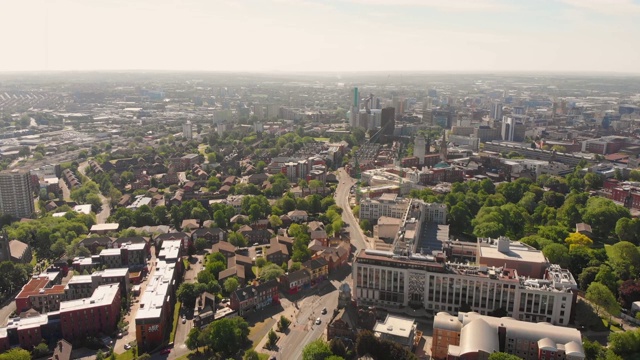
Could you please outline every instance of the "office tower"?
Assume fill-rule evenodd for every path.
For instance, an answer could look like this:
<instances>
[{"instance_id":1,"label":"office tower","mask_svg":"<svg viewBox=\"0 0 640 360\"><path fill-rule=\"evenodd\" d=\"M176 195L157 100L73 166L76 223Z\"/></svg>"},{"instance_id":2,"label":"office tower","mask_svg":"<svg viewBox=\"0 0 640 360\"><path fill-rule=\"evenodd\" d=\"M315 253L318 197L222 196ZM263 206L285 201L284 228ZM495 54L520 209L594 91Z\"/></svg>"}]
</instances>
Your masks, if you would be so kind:
<instances>
[{"instance_id":1,"label":"office tower","mask_svg":"<svg viewBox=\"0 0 640 360\"><path fill-rule=\"evenodd\" d=\"M519 115L524 115L525 113L525 108L522 106L514 106L513 109L514 114Z\"/></svg>"},{"instance_id":2,"label":"office tower","mask_svg":"<svg viewBox=\"0 0 640 360\"><path fill-rule=\"evenodd\" d=\"M260 133L264 131L264 127L262 123L262 122L257 121L259 122L254 123L254 128L256 132L256 133Z\"/></svg>"},{"instance_id":3,"label":"office tower","mask_svg":"<svg viewBox=\"0 0 640 360\"><path fill-rule=\"evenodd\" d=\"M395 108L391 107L386 108L382 109L381 116L381 122L382 134L387 135L393 135L395 127Z\"/></svg>"},{"instance_id":4,"label":"office tower","mask_svg":"<svg viewBox=\"0 0 640 360\"><path fill-rule=\"evenodd\" d=\"M193 138L192 124L190 120L186 120L188 121L184 124L183 125L183 138L188 140L192 140Z\"/></svg>"},{"instance_id":5,"label":"office tower","mask_svg":"<svg viewBox=\"0 0 640 360\"><path fill-rule=\"evenodd\" d=\"M495 103L492 105L491 112L491 118L495 120L499 120L502 119L502 113L503 107L502 103Z\"/></svg>"},{"instance_id":6,"label":"office tower","mask_svg":"<svg viewBox=\"0 0 640 360\"><path fill-rule=\"evenodd\" d=\"M28 218L35 212L34 205L33 192L31 184L29 171L21 170L13 170L9 171L4 171L0 172L0 213L11 215L16 218Z\"/></svg>"},{"instance_id":7,"label":"office tower","mask_svg":"<svg viewBox=\"0 0 640 360\"><path fill-rule=\"evenodd\" d=\"M423 165L424 163L426 145L426 141L424 137L420 136L416 136L414 146L413 156L418 158L418 161L419 165Z\"/></svg>"},{"instance_id":8,"label":"office tower","mask_svg":"<svg viewBox=\"0 0 640 360\"><path fill-rule=\"evenodd\" d=\"M502 121L502 125L501 132L502 140L507 141L513 141L514 138L515 122L513 118L504 116Z\"/></svg>"},{"instance_id":9,"label":"office tower","mask_svg":"<svg viewBox=\"0 0 640 360\"><path fill-rule=\"evenodd\" d=\"M354 127L358 126L359 116L359 97L358 88L354 87L353 99L353 103L351 108L350 119L350 127Z\"/></svg>"}]
</instances>

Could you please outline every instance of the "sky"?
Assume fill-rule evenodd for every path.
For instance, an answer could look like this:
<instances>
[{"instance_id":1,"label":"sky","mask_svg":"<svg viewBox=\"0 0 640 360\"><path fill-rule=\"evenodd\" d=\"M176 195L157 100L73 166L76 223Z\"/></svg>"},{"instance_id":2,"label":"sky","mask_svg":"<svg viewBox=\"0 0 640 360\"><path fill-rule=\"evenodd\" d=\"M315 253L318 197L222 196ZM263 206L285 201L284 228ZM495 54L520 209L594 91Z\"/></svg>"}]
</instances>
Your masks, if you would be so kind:
<instances>
[{"instance_id":1,"label":"sky","mask_svg":"<svg viewBox=\"0 0 640 360\"><path fill-rule=\"evenodd\" d=\"M0 71L176 70L187 71L300 72L404 71L473 72L592 72L640 73L640 0L19 0L0 0Z\"/></svg>"}]
</instances>

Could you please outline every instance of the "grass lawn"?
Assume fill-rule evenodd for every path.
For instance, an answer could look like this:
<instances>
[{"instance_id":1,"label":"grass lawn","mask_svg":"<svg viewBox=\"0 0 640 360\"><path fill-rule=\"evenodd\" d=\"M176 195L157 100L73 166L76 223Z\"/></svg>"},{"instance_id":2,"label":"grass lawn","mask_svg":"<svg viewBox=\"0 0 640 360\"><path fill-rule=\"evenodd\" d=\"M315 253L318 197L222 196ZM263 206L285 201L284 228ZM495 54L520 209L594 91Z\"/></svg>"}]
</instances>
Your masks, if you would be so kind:
<instances>
[{"instance_id":1,"label":"grass lawn","mask_svg":"<svg viewBox=\"0 0 640 360\"><path fill-rule=\"evenodd\" d=\"M170 335L169 342L174 342L174 340L176 332L179 319L181 304L179 300L175 305L173 317L173 326Z\"/></svg>"},{"instance_id":2,"label":"grass lawn","mask_svg":"<svg viewBox=\"0 0 640 360\"><path fill-rule=\"evenodd\" d=\"M189 269L190 265L189 259L187 258L183 258L183 265L185 270Z\"/></svg>"},{"instance_id":3,"label":"grass lawn","mask_svg":"<svg viewBox=\"0 0 640 360\"><path fill-rule=\"evenodd\" d=\"M252 271L254 274L257 279L259 276L259 268L256 266L252 266Z\"/></svg>"},{"instance_id":4,"label":"grass lawn","mask_svg":"<svg viewBox=\"0 0 640 360\"><path fill-rule=\"evenodd\" d=\"M133 360L134 358L134 356L133 349L130 349L121 354L116 354L116 359L119 360Z\"/></svg>"},{"instance_id":5,"label":"grass lawn","mask_svg":"<svg viewBox=\"0 0 640 360\"><path fill-rule=\"evenodd\" d=\"M623 331L622 329L615 325L613 323L610 328L611 331L614 332L619 332ZM609 323L609 320L605 318L602 318L602 322L605 328L607 328Z\"/></svg>"}]
</instances>

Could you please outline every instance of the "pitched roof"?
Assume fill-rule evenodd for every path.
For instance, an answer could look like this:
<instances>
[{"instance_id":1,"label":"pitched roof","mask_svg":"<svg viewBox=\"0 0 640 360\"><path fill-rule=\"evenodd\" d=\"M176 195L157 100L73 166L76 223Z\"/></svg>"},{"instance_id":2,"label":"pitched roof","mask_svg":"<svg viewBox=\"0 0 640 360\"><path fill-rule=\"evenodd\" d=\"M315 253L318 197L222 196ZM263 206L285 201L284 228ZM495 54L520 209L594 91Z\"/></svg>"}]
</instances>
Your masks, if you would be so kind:
<instances>
[{"instance_id":1,"label":"pitched roof","mask_svg":"<svg viewBox=\"0 0 640 360\"><path fill-rule=\"evenodd\" d=\"M226 241L221 241L213 245L212 252L235 252L236 247Z\"/></svg>"},{"instance_id":2,"label":"pitched roof","mask_svg":"<svg viewBox=\"0 0 640 360\"><path fill-rule=\"evenodd\" d=\"M73 348L73 347L70 343L63 339L59 340L55 347L52 359L59 360L70 360Z\"/></svg>"},{"instance_id":3,"label":"pitched roof","mask_svg":"<svg viewBox=\"0 0 640 360\"><path fill-rule=\"evenodd\" d=\"M295 271L286 275L286 277L289 282L301 280L305 278L311 277L310 276L309 271L305 269L301 269L296 271Z\"/></svg>"},{"instance_id":4,"label":"pitched roof","mask_svg":"<svg viewBox=\"0 0 640 360\"><path fill-rule=\"evenodd\" d=\"M314 270L328 265L327 261L323 258L315 258L317 259L312 259L305 262L302 265L306 268Z\"/></svg>"},{"instance_id":5,"label":"pitched roof","mask_svg":"<svg viewBox=\"0 0 640 360\"><path fill-rule=\"evenodd\" d=\"M29 247L29 245L25 243L18 240L11 240L9 243L10 253L11 257L18 259L21 259Z\"/></svg>"}]
</instances>

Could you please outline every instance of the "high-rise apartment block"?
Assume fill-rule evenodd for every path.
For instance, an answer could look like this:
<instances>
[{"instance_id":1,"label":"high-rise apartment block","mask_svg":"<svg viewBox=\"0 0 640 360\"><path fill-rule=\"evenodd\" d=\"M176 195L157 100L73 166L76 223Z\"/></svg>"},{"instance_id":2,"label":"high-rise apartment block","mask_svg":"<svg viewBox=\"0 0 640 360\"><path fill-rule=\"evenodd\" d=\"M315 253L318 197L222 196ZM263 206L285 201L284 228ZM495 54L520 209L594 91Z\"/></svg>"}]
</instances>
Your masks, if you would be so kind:
<instances>
[{"instance_id":1,"label":"high-rise apartment block","mask_svg":"<svg viewBox=\"0 0 640 360\"><path fill-rule=\"evenodd\" d=\"M426 141L424 137L422 136L416 136L414 144L413 155L413 156L418 158L419 165L423 165L424 163L424 159L426 152Z\"/></svg>"},{"instance_id":2,"label":"high-rise apartment block","mask_svg":"<svg viewBox=\"0 0 640 360\"><path fill-rule=\"evenodd\" d=\"M183 133L182 131L183 137L184 139L191 140L193 139L193 131L192 124L190 120L187 120L187 122L183 124Z\"/></svg>"},{"instance_id":3,"label":"high-rise apartment block","mask_svg":"<svg viewBox=\"0 0 640 360\"><path fill-rule=\"evenodd\" d=\"M0 171L0 214L7 214L17 218L29 218L34 212L34 202L32 185L29 171L21 170Z\"/></svg>"}]
</instances>

